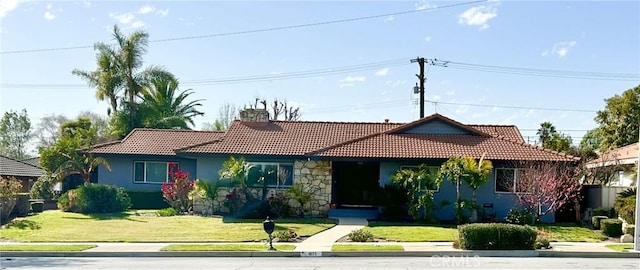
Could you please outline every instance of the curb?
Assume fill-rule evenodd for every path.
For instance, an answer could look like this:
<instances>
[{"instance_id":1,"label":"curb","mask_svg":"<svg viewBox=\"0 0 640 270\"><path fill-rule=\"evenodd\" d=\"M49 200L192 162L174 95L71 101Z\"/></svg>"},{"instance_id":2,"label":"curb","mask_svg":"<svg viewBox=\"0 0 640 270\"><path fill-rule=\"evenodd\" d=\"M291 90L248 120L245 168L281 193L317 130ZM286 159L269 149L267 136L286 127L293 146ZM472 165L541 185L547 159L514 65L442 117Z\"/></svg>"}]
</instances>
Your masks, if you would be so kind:
<instances>
[{"instance_id":1,"label":"curb","mask_svg":"<svg viewBox=\"0 0 640 270\"><path fill-rule=\"evenodd\" d=\"M3 252L0 254L2 258L13 257L476 257L556 257L579 258L640 258L640 253L632 252L569 252L522 250L514 251L505 251L497 250L487 251L414 251L392 252L387 251L377 252L297 252L287 251L279 252L257 251L201 252L88 252Z\"/></svg>"}]
</instances>

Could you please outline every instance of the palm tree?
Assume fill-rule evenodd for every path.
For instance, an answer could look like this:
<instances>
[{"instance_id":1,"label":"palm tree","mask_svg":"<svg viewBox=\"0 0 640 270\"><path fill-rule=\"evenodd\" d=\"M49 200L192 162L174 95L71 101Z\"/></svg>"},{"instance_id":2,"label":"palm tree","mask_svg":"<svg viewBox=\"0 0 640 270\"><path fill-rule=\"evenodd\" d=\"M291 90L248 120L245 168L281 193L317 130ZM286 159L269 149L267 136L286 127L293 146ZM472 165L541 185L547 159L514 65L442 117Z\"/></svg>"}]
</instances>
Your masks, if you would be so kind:
<instances>
[{"instance_id":1,"label":"palm tree","mask_svg":"<svg viewBox=\"0 0 640 270\"><path fill-rule=\"evenodd\" d=\"M493 167L491 162L489 160L485 160L483 155L478 162L473 157L463 157L464 169L466 171L465 175L462 179L472 190L472 201L475 206L476 204L476 190L481 186L488 182L490 173L491 173ZM477 212L476 207L474 207L472 211L472 221L477 221Z\"/></svg>"},{"instance_id":2,"label":"palm tree","mask_svg":"<svg viewBox=\"0 0 640 270\"><path fill-rule=\"evenodd\" d=\"M70 175L76 175L76 174L81 176L85 185L88 185L92 174L99 165L103 165L110 171L111 169L109 164L105 158L99 157L95 157L91 154L69 154L60 152L60 154L68 159L54 172L55 177L60 181L66 177Z\"/></svg>"},{"instance_id":3,"label":"palm tree","mask_svg":"<svg viewBox=\"0 0 640 270\"><path fill-rule=\"evenodd\" d=\"M550 142L553 136L553 135L557 133L556 129L551 122L547 121L546 121L542 123L541 123L539 128L536 134L539 136L540 142L543 147L548 148Z\"/></svg>"},{"instance_id":4,"label":"palm tree","mask_svg":"<svg viewBox=\"0 0 640 270\"><path fill-rule=\"evenodd\" d=\"M100 45L96 44L95 49L98 50L97 59L98 68L94 71L85 71L77 69L73 69L72 74L79 76L85 80L92 87L97 87L96 94L96 98L101 101L109 99L110 107L108 111L108 116L118 111L118 96L123 86L122 78L118 74L118 68L114 57L110 48L103 44Z\"/></svg>"},{"instance_id":5,"label":"palm tree","mask_svg":"<svg viewBox=\"0 0 640 270\"><path fill-rule=\"evenodd\" d=\"M197 107L202 106L201 99L188 102L187 100L190 95L194 93L191 89L179 92L177 79L172 76L162 76L164 77L153 78L149 87L144 89L142 96L143 101L140 105L139 110L141 114L140 117L144 126L154 128L176 128L189 129L189 125L194 126L193 117L205 114L197 110Z\"/></svg>"},{"instance_id":6,"label":"palm tree","mask_svg":"<svg viewBox=\"0 0 640 270\"><path fill-rule=\"evenodd\" d=\"M113 32L113 37L115 41L115 45L99 42L93 46L98 52L97 57L98 67L96 71L90 72L75 70L72 73L82 77L90 84L99 87L96 95L99 99L105 97L110 100L111 110L117 112L117 101L120 90L124 91L124 97L121 102L126 103L124 107L128 110L128 127L125 133L138 126L136 122L137 103L136 102L144 88L148 86L153 78L164 77L173 77L173 75L160 66L151 66L143 69L143 61L142 57L146 53L148 45L148 33L141 31L132 32L129 36L124 36L117 25L114 25Z\"/></svg>"}]
</instances>

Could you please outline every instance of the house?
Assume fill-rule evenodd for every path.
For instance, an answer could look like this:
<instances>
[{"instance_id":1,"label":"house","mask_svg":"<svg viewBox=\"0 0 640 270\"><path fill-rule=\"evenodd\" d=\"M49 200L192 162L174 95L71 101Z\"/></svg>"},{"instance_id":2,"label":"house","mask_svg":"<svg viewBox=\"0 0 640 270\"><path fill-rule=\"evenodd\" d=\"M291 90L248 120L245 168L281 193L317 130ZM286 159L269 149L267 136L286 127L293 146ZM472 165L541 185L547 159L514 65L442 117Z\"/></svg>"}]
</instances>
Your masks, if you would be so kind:
<instances>
[{"instance_id":1,"label":"house","mask_svg":"<svg viewBox=\"0 0 640 270\"><path fill-rule=\"evenodd\" d=\"M13 177L20 181L22 185L21 192L29 192L33 184L38 178L44 174L44 170L37 166L21 161L2 155L0 155L0 177L5 178Z\"/></svg>"},{"instance_id":2,"label":"house","mask_svg":"<svg viewBox=\"0 0 640 270\"><path fill-rule=\"evenodd\" d=\"M606 185L588 185L584 187L584 191L586 200L586 208L610 208L614 206L615 201L617 194L633 186L637 186L634 166L636 166L638 162L639 143L635 143L626 146L611 150L602 154L597 158L586 163L586 167L591 170L592 176L597 178Z\"/></svg>"},{"instance_id":3,"label":"house","mask_svg":"<svg viewBox=\"0 0 640 270\"><path fill-rule=\"evenodd\" d=\"M235 120L226 132L136 129L120 141L95 146L91 152L107 159L111 165L111 173L100 166L98 176L98 183L113 184L136 190L160 190L159 184L167 180L170 169L175 165L190 173L194 179L216 180L223 162L231 156L242 156L257 169L278 172L267 180L270 188L287 187L296 181L317 191L308 206L312 215L327 215L332 205L338 208L367 208L375 205L374 195L379 188L389 183L391 174L406 166L416 166L422 163L438 167L451 156L471 156L477 158L484 156L493 162L495 168L490 177L490 182L480 188L477 193L478 203L493 203L498 218L503 218L515 203L515 197L511 192L518 177L518 169L514 167L514 161L576 161L574 157L526 144L516 126L494 125L465 125L439 114L435 114L410 123L368 123L285 121L270 121L266 110L250 109L241 112L241 120ZM450 183L444 183L435 194L435 201L455 201L455 187ZM451 206L438 211L437 216L444 219L452 217L453 210ZM248 183L256 183L258 175L249 173ZM470 190L463 189L464 196L470 196ZM553 221L553 216L547 216L543 221Z\"/></svg>"}]
</instances>

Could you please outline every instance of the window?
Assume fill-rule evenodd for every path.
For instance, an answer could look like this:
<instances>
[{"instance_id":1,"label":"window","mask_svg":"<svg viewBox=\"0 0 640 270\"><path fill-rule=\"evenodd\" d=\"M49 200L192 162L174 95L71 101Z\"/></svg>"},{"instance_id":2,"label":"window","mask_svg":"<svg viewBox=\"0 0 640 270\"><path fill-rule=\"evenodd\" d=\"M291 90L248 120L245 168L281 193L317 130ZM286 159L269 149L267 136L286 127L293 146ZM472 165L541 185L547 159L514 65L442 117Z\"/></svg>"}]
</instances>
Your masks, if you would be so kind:
<instances>
[{"instance_id":1,"label":"window","mask_svg":"<svg viewBox=\"0 0 640 270\"><path fill-rule=\"evenodd\" d=\"M266 181L268 187L284 187L291 186L293 182L293 164L263 163L254 163L248 162L251 167L247 175L247 186L262 187L263 185L263 180Z\"/></svg>"},{"instance_id":2,"label":"window","mask_svg":"<svg viewBox=\"0 0 640 270\"><path fill-rule=\"evenodd\" d=\"M419 166L413 165L404 165L399 168L402 170L406 169L416 171L419 169ZM436 177L440 167L438 166L427 166L430 171L435 175ZM428 188L428 189L432 191L437 192L439 191L439 187L433 186L432 186ZM420 188L421 191L425 191L427 190L427 187L423 185Z\"/></svg>"},{"instance_id":3,"label":"window","mask_svg":"<svg viewBox=\"0 0 640 270\"><path fill-rule=\"evenodd\" d=\"M521 175L523 171L522 169L504 168L497 168L495 171L495 192L504 192L513 193L513 191L519 189L517 182Z\"/></svg>"},{"instance_id":4,"label":"window","mask_svg":"<svg viewBox=\"0 0 640 270\"><path fill-rule=\"evenodd\" d=\"M155 183L159 184L169 182L173 173L178 167L178 163L174 162L162 162L140 161L134 161L134 183Z\"/></svg>"}]
</instances>

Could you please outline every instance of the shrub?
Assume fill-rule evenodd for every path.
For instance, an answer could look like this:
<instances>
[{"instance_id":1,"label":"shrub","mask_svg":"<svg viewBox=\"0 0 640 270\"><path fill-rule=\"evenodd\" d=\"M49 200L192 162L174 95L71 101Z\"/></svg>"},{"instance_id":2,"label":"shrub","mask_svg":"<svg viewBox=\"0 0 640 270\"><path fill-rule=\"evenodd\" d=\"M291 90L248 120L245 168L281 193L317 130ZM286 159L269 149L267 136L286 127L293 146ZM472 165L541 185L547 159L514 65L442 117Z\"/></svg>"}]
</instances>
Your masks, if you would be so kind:
<instances>
[{"instance_id":1,"label":"shrub","mask_svg":"<svg viewBox=\"0 0 640 270\"><path fill-rule=\"evenodd\" d=\"M618 212L619 216L623 219L629 224L635 224L635 206L636 196L634 195L632 196L624 197L620 197L616 198L614 205L615 210Z\"/></svg>"},{"instance_id":2,"label":"shrub","mask_svg":"<svg viewBox=\"0 0 640 270\"><path fill-rule=\"evenodd\" d=\"M171 174L172 179L170 183L162 183L162 191L163 197L169 205L183 213L188 212L192 209L192 201L189 197L189 194L193 191L195 182L188 180L189 174L178 169Z\"/></svg>"},{"instance_id":3,"label":"shrub","mask_svg":"<svg viewBox=\"0 0 640 270\"><path fill-rule=\"evenodd\" d=\"M601 221L601 225L602 232L606 235L610 237L617 237L621 235L622 235L622 221L618 219L604 219L602 220Z\"/></svg>"},{"instance_id":4,"label":"shrub","mask_svg":"<svg viewBox=\"0 0 640 270\"><path fill-rule=\"evenodd\" d=\"M43 212L44 208L44 202L39 201L35 201L30 203L31 204L31 208L34 213L38 213Z\"/></svg>"},{"instance_id":5,"label":"shrub","mask_svg":"<svg viewBox=\"0 0 640 270\"><path fill-rule=\"evenodd\" d=\"M162 217L175 216L179 214L178 210L177 210L174 208L170 207L162 209L158 210L157 209L157 214Z\"/></svg>"},{"instance_id":6,"label":"shrub","mask_svg":"<svg viewBox=\"0 0 640 270\"><path fill-rule=\"evenodd\" d=\"M592 219L592 225L593 229L598 230L601 228L600 225L601 220L608 219L608 217L606 216L593 216Z\"/></svg>"},{"instance_id":7,"label":"shrub","mask_svg":"<svg viewBox=\"0 0 640 270\"><path fill-rule=\"evenodd\" d=\"M633 236L635 236L635 225L630 225L628 223L624 230L625 235L626 234L629 234Z\"/></svg>"},{"instance_id":8,"label":"shrub","mask_svg":"<svg viewBox=\"0 0 640 270\"><path fill-rule=\"evenodd\" d=\"M460 245L461 249L484 250L529 250L534 249L534 245L537 235L536 229L530 226L526 226L511 224L485 223L487 224L476 223L458 226Z\"/></svg>"},{"instance_id":9,"label":"shrub","mask_svg":"<svg viewBox=\"0 0 640 270\"><path fill-rule=\"evenodd\" d=\"M511 224L524 225L532 225L534 222L534 217L529 212L524 209L520 209L512 208L508 213L505 219L506 222Z\"/></svg>"},{"instance_id":10,"label":"shrub","mask_svg":"<svg viewBox=\"0 0 640 270\"><path fill-rule=\"evenodd\" d=\"M351 241L358 242L368 242L373 241L373 234L369 231L365 229L357 229L359 230L355 230L351 231L348 235L348 237Z\"/></svg>"},{"instance_id":11,"label":"shrub","mask_svg":"<svg viewBox=\"0 0 640 270\"><path fill-rule=\"evenodd\" d=\"M289 203L289 197L285 194L281 192L277 192L277 194L271 196L267 199L267 203L269 207L271 213L270 217L278 218L290 216L292 212Z\"/></svg>"},{"instance_id":12,"label":"shrub","mask_svg":"<svg viewBox=\"0 0 640 270\"><path fill-rule=\"evenodd\" d=\"M131 209L163 209L171 206L164 200L163 196L162 191L152 191L128 190L126 191L131 201Z\"/></svg>"},{"instance_id":13,"label":"shrub","mask_svg":"<svg viewBox=\"0 0 640 270\"><path fill-rule=\"evenodd\" d=\"M34 183L30 191L31 197L33 199L41 199L46 201L50 201L55 199L55 194L53 189L55 185L55 180L48 175L44 175L39 178Z\"/></svg>"},{"instance_id":14,"label":"shrub","mask_svg":"<svg viewBox=\"0 0 640 270\"><path fill-rule=\"evenodd\" d=\"M550 247L550 243L548 239L546 238L537 238L534 244L534 249L549 249Z\"/></svg>"},{"instance_id":15,"label":"shrub","mask_svg":"<svg viewBox=\"0 0 640 270\"><path fill-rule=\"evenodd\" d=\"M16 179L12 177L10 178L4 178L0 177L0 220L2 223L6 223L15 205L17 200L16 195L20 190L22 188L22 184Z\"/></svg>"},{"instance_id":16,"label":"shrub","mask_svg":"<svg viewBox=\"0 0 640 270\"><path fill-rule=\"evenodd\" d=\"M293 242L297 239L298 235L293 230L289 229L289 230L282 231L278 231L273 234L273 237L278 239L279 242Z\"/></svg>"},{"instance_id":17,"label":"shrub","mask_svg":"<svg viewBox=\"0 0 640 270\"><path fill-rule=\"evenodd\" d=\"M107 213L120 212L129 209L131 205L130 199L124 189L112 185L92 184L88 184L68 191L60 196L58 202L58 206L62 211L84 213Z\"/></svg>"},{"instance_id":18,"label":"shrub","mask_svg":"<svg viewBox=\"0 0 640 270\"><path fill-rule=\"evenodd\" d=\"M28 193L18 193L16 196L16 203L14 208L13 211L16 215L20 217L24 217L27 216L30 211L30 204L29 200L30 198L30 194Z\"/></svg>"}]
</instances>

